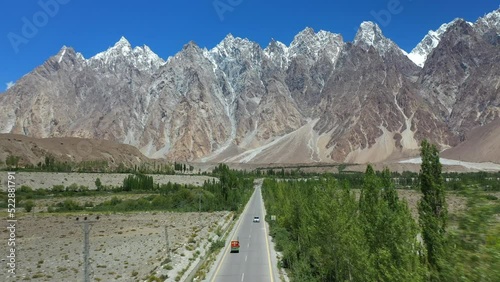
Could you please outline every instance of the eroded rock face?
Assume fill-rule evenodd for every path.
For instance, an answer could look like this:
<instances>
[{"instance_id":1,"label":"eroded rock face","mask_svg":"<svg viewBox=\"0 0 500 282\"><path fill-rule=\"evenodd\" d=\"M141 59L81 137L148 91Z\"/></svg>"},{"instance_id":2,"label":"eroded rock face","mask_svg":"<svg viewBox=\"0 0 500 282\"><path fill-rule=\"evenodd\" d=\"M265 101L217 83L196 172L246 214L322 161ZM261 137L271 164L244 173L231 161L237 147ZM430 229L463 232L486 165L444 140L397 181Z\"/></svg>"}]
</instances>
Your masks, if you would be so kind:
<instances>
[{"instance_id":1,"label":"eroded rock face","mask_svg":"<svg viewBox=\"0 0 500 282\"><path fill-rule=\"evenodd\" d=\"M498 118L500 111L499 79L500 75L500 44L491 37L492 33L499 37L498 30L493 29L488 32L481 32L485 28L477 29L462 20L458 20L450 26L437 47L433 51L420 75L419 80L424 98L428 101L442 119L446 121L451 133L462 137L475 127L484 125Z\"/></svg>"},{"instance_id":2,"label":"eroded rock face","mask_svg":"<svg viewBox=\"0 0 500 282\"><path fill-rule=\"evenodd\" d=\"M429 33L414 51L418 58L405 53L393 42L385 37L377 25L369 22L362 23L353 43L344 42L341 35L306 28L297 35L289 46L273 40L264 50L256 43L229 35L211 50L203 49L191 41L177 54L164 61L146 46L133 48L123 37L111 48L89 59L64 46L59 53L22 78L0 98L0 132L22 134L34 137L78 137L108 139L136 146L143 154L154 158L165 157L178 160L257 162L303 162L326 161L375 162L396 156L416 154L420 140L427 138L445 148L455 146L469 129L487 124L499 117L500 41L497 10L472 24L459 19L444 25L437 32Z\"/></svg>"}]
</instances>

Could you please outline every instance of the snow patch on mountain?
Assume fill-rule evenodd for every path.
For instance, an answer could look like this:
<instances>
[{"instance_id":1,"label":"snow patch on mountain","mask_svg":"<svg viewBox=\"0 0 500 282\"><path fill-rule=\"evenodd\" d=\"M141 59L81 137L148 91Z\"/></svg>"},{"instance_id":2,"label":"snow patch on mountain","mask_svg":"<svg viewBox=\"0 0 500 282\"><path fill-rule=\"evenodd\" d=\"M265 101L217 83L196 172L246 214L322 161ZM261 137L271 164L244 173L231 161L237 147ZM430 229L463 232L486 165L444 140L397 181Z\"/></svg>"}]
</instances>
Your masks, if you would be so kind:
<instances>
[{"instance_id":1,"label":"snow patch on mountain","mask_svg":"<svg viewBox=\"0 0 500 282\"><path fill-rule=\"evenodd\" d=\"M59 56L58 63L62 63L61 62L66 52L67 48L66 46L63 46L62 50L63 48L63 50L61 54Z\"/></svg>"},{"instance_id":2,"label":"snow patch on mountain","mask_svg":"<svg viewBox=\"0 0 500 282\"><path fill-rule=\"evenodd\" d=\"M437 31L430 30L427 34L417 46L407 55L409 59L415 63L418 67L423 67L427 58L431 53L438 45L441 39L443 34L447 31L449 27L459 20L455 18L452 22L441 25Z\"/></svg>"},{"instance_id":3,"label":"snow patch on mountain","mask_svg":"<svg viewBox=\"0 0 500 282\"><path fill-rule=\"evenodd\" d=\"M308 27L296 35L288 48L288 60L301 55L305 56L315 61L319 58L319 55L323 53L334 63L336 62L344 45L343 39L341 35L322 30L315 33L313 29Z\"/></svg>"},{"instance_id":4,"label":"snow patch on mountain","mask_svg":"<svg viewBox=\"0 0 500 282\"><path fill-rule=\"evenodd\" d=\"M81 53L76 52L70 47L63 45L63 46L56 55L50 59L59 64L60 64L66 61L71 65L73 65L76 63L83 65L85 65L87 62Z\"/></svg>"},{"instance_id":5,"label":"snow patch on mountain","mask_svg":"<svg viewBox=\"0 0 500 282\"><path fill-rule=\"evenodd\" d=\"M142 71L155 71L161 66L165 64L165 61L152 51L148 46L138 47L133 48L127 39L122 36L118 42L116 42L114 46L109 48L105 51L97 54L88 60L89 64L96 67L102 65L112 65L116 64L124 59L136 68Z\"/></svg>"},{"instance_id":6,"label":"snow patch on mountain","mask_svg":"<svg viewBox=\"0 0 500 282\"><path fill-rule=\"evenodd\" d=\"M265 56L271 61L276 64L279 68L284 69L288 68L289 62L289 49L286 45L281 42L272 39L268 46L263 50L264 56Z\"/></svg>"},{"instance_id":7,"label":"snow patch on mountain","mask_svg":"<svg viewBox=\"0 0 500 282\"><path fill-rule=\"evenodd\" d=\"M500 33L500 9L498 9L494 11L487 14L483 17L479 18L474 25L476 29L477 30L482 33L484 33L488 31L489 30L493 29L497 31L497 34Z\"/></svg>"},{"instance_id":8,"label":"snow patch on mountain","mask_svg":"<svg viewBox=\"0 0 500 282\"><path fill-rule=\"evenodd\" d=\"M407 53L395 44L395 43L384 36L379 26L375 23L368 21L364 21L366 22L362 22L354 39L354 45L359 46L365 50L367 50L372 46L384 56L388 52L392 50L397 50L397 52L401 52L403 54Z\"/></svg>"}]
</instances>

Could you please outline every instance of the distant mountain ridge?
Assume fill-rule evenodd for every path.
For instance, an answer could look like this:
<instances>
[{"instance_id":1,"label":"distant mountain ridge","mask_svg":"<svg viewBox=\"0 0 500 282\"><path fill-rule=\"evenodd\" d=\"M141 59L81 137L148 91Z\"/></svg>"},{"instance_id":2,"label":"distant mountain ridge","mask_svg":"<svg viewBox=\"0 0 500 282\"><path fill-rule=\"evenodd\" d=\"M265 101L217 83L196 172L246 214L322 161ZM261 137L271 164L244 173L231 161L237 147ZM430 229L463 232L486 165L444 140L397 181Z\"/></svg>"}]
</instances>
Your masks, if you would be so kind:
<instances>
[{"instance_id":1,"label":"distant mountain ridge","mask_svg":"<svg viewBox=\"0 0 500 282\"><path fill-rule=\"evenodd\" d=\"M361 24L353 42L345 42L341 35L307 28L297 34L289 46L273 40L263 50L256 42L228 35L216 46L209 50L190 42L176 55L163 60L146 46L133 48L123 36L112 48L86 59L72 48L64 47L54 56L22 78L0 98L0 133L13 133L36 137L76 137L111 140L135 146L145 155L152 158L166 157L177 160L269 163L340 162L378 162L417 154L419 141L426 137L444 149L453 147L468 138L466 133L474 128L486 125L500 117L500 40L499 9L472 23L457 19L428 34L409 55L386 37L375 23L365 21Z\"/></svg>"}]
</instances>

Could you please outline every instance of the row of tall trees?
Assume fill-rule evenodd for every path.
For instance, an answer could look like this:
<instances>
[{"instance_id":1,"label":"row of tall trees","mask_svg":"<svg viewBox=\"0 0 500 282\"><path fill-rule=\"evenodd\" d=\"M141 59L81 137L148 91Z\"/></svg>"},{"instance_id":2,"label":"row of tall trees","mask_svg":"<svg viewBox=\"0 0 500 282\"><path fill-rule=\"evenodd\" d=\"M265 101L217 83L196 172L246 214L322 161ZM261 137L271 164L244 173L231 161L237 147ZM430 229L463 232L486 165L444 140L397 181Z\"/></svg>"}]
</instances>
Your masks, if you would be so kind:
<instances>
[{"instance_id":1,"label":"row of tall trees","mask_svg":"<svg viewBox=\"0 0 500 282\"><path fill-rule=\"evenodd\" d=\"M188 165L181 163L174 162L174 169L175 171L186 172L193 172L194 168L192 165Z\"/></svg>"},{"instance_id":2,"label":"row of tall trees","mask_svg":"<svg viewBox=\"0 0 500 282\"><path fill-rule=\"evenodd\" d=\"M361 226L364 232L364 236L367 241L369 253L374 265L375 281L419 281L425 276L425 270L421 263L423 250L417 240L418 227L412 217L406 202L400 200L391 180L390 170L385 169L380 177L376 175L372 167L368 165L365 175L364 184L360 192L359 207Z\"/></svg>"},{"instance_id":3,"label":"row of tall trees","mask_svg":"<svg viewBox=\"0 0 500 282\"><path fill-rule=\"evenodd\" d=\"M13 168L17 168L20 160L20 157L14 155L10 155L6 158L5 162L7 166L9 169Z\"/></svg>"},{"instance_id":4,"label":"row of tall trees","mask_svg":"<svg viewBox=\"0 0 500 282\"><path fill-rule=\"evenodd\" d=\"M343 187L333 178L313 180L280 182L265 179L263 193L268 214L276 215L276 222L271 222L271 231L276 240L277 247L283 254L282 264L291 271L292 281L422 281L426 274L423 264L423 250L417 240L418 229L405 202L399 200L387 172L385 179L374 174L372 167L368 167L364 184L358 200L356 194L348 188Z\"/></svg>"},{"instance_id":5,"label":"row of tall trees","mask_svg":"<svg viewBox=\"0 0 500 282\"><path fill-rule=\"evenodd\" d=\"M123 191L142 190L153 190L155 187L153 179L153 177L138 173L138 174L133 175L129 175L123 180L123 184L122 187Z\"/></svg>"},{"instance_id":6,"label":"row of tall trees","mask_svg":"<svg viewBox=\"0 0 500 282\"><path fill-rule=\"evenodd\" d=\"M316 180L279 182L271 180L265 180L263 192L266 207L269 214L278 216L276 222L271 222L271 233L275 236L278 249L283 252L282 265L289 269L294 281L450 281L449 264L446 263L446 252L448 244L446 240L446 227L447 211L439 153L436 147L426 141L422 143L422 164L419 180L422 193L422 198L418 205L419 215L419 225L412 217L406 202L400 199L394 187L392 173L387 169L380 173L376 173L371 166L367 167L358 198L344 182L331 178L321 178Z\"/></svg>"}]
</instances>

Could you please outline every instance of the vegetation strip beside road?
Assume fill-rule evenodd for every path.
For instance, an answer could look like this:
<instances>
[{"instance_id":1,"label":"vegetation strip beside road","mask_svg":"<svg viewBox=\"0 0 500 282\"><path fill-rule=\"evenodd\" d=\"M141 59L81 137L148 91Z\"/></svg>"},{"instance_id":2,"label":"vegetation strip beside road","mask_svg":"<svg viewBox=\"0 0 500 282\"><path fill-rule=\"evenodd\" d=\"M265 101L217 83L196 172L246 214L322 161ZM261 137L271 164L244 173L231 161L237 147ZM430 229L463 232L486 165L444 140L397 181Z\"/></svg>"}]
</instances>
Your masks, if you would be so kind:
<instances>
[{"instance_id":1,"label":"vegetation strip beside road","mask_svg":"<svg viewBox=\"0 0 500 282\"><path fill-rule=\"evenodd\" d=\"M271 282L274 282L274 278L273 269L271 261L271 257L270 246L268 236L267 226L266 228L267 223L265 219L263 223L264 225L264 230L266 243L266 247L268 264L270 275ZM262 213L264 216L264 220L266 216L266 214L265 205L262 205ZM260 183L259 181L259 185L262 186L262 180Z\"/></svg>"},{"instance_id":2,"label":"vegetation strip beside road","mask_svg":"<svg viewBox=\"0 0 500 282\"><path fill-rule=\"evenodd\" d=\"M359 186L354 186L327 175L315 179L282 181L266 180L262 188L267 212L277 216L277 221L271 221L271 232L277 248L283 255L279 265L287 270L292 281L467 281L500 281L500 204L497 197L487 191L500 189L483 184L488 183L495 185L495 180L482 179L457 182L458 192L468 200L466 213L449 215L447 210L445 182L442 176L438 152L435 146L423 142L422 147L423 164L418 180L422 195L418 205L418 223L413 219L406 201L400 199L389 170L377 175L369 165ZM361 188L358 197L350 188Z\"/></svg>"}]
</instances>

